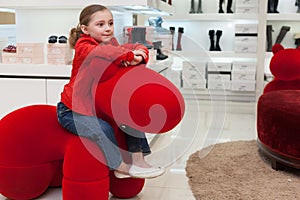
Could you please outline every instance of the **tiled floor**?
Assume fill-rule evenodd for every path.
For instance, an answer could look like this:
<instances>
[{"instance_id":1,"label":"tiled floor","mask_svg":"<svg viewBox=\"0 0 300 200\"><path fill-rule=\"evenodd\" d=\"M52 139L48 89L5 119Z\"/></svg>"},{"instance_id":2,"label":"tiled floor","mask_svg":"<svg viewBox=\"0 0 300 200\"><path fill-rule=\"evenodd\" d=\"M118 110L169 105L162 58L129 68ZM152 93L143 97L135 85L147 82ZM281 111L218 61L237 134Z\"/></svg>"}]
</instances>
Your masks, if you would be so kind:
<instances>
[{"instance_id":1,"label":"tiled floor","mask_svg":"<svg viewBox=\"0 0 300 200\"><path fill-rule=\"evenodd\" d=\"M169 133L151 139L152 149L153 153L147 158L150 163L167 167L167 172L163 176L146 181L146 185L140 194L131 200L183 200L195 200L189 187L188 180L185 174L185 167L186 161L191 154L200 149L206 146L222 142L241 140L250 140L256 138L255 120L256 104L245 102L224 102L218 101L214 102L204 101L190 101L186 100L186 113L181 124ZM58 200L62 199L61 194L61 188L48 190L44 195L38 198L40 200ZM5 200L6 198L0 195L0 200ZM111 197L110 200L116 200L117 198Z\"/></svg>"}]
</instances>

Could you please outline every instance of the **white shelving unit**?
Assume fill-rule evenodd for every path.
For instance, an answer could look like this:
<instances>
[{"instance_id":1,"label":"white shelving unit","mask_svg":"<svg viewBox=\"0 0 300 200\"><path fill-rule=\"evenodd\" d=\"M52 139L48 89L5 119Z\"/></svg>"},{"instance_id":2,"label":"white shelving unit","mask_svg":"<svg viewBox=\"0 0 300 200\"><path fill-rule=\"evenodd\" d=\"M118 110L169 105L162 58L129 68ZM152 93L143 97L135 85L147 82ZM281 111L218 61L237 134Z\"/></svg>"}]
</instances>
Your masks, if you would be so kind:
<instances>
[{"instance_id":1,"label":"white shelving unit","mask_svg":"<svg viewBox=\"0 0 300 200\"><path fill-rule=\"evenodd\" d=\"M292 27L281 44L286 48L294 48L293 32L300 32L300 14L296 13L295 0L290 0L280 1L278 6L279 14L267 14L267 0L262 0L258 1L258 13L249 13L243 14L235 12L236 9L235 4L237 0L232 3L233 14L218 14L218 1L214 1L202 0L202 7L203 13L199 13L189 14L190 8L190 0L185 1L175 1L174 5L175 9L175 15L164 17L163 27L168 28L172 26L175 27L177 33L177 27L184 27L184 30L182 42L183 52L174 51L173 53L187 58L192 55L192 57L197 55L201 60L205 54L209 60L225 60L229 61L242 60L253 60L257 62L256 77L256 87L254 92L242 92L222 91L192 90L193 94L201 98L210 92L217 94L226 95L226 99L230 100L245 101L255 101L262 94L264 86L264 74L269 73L269 63L272 53L266 51L266 25L272 24L274 30L273 35L273 44L281 28L283 25ZM251 24L257 24L258 30L257 45L257 51L254 53L234 53L234 39L235 35L234 24ZM220 43L222 50L221 52L208 51L209 45L209 40L208 31L212 29L217 30L223 30L223 35L221 36ZM226 12L226 2L223 8ZM175 35L175 44L177 36ZM194 8L197 9L197 4Z\"/></svg>"}]
</instances>

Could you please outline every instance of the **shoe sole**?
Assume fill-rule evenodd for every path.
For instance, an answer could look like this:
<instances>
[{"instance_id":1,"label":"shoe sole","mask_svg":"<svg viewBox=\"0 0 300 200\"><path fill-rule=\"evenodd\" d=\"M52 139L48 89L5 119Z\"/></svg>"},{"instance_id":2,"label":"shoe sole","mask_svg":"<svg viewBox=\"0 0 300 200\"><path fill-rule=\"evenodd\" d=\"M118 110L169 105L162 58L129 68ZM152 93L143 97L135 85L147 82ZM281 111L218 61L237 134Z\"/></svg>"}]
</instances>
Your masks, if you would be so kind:
<instances>
[{"instance_id":1,"label":"shoe sole","mask_svg":"<svg viewBox=\"0 0 300 200\"><path fill-rule=\"evenodd\" d=\"M165 170L163 170L163 171L158 173L157 171L157 173L153 173L153 175L138 175L130 174L131 177L134 178L150 179L152 179L160 176L164 174L165 172Z\"/></svg>"}]
</instances>

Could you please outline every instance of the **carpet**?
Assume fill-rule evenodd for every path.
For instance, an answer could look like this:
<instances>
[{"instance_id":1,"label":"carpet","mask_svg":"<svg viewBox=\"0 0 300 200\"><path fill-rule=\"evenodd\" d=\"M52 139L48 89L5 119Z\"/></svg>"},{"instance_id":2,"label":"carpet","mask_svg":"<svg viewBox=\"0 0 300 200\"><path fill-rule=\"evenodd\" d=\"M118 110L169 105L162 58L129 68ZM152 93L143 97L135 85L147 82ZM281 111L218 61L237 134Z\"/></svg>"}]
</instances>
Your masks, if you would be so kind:
<instances>
[{"instance_id":1,"label":"carpet","mask_svg":"<svg viewBox=\"0 0 300 200\"><path fill-rule=\"evenodd\" d=\"M186 170L187 177L189 178L189 184L194 195L197 200L274 200L278 199L289 200L300 200L300 170L291 168L288 167L281 171L276 171L271 168L270 160L258 149L256 141L253 140L249 141L241 141L222 143L214 145L198 151L192 154L187 161Z\"/></svg>"}]
</instances>

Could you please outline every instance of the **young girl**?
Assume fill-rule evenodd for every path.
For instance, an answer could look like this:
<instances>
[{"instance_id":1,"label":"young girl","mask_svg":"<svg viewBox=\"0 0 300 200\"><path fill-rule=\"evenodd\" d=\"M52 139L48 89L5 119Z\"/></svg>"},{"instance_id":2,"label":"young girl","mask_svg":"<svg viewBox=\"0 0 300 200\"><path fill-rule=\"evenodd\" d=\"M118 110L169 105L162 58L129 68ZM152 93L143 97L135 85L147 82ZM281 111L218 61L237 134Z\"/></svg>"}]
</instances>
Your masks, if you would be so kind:
<instances>
[{"instance_id":1,"label":"young girl","mask_svg":"<svg viewBox=\"0 0 300 200\"><path fill-rule=\"evenodd\" d=\"M114 134L113 128L106 122L96 116L94 106L94 96L93 92L99 81L104 77L112 76L115 68L133 65L137 65L142 62L146 63L148 60L148 51L146 47L140 44L135 44L119 45L114 36L114 22L112 13L109 9L101 5L90 5L83 9L80 15L79 21L79 25L71 30L69 40L70 44L75 50L70 81L64 86L64 90L61 94L61 100L57 106L57 113L59 122L64 128L77 135L88 138L96 142L100 149L103 151L108 167L115 172L116 177L121 178L133 177L138 178L152 178L162 175L165 171L163 168L153 167L144 160L144 154L150 154L150 149L144 133L134 129L125 125L119 126L126 134L126 139L128 150L132 157L132 165L126 164L122 159L120 151L116 140Z\"/></svg>"}]
</instances>

